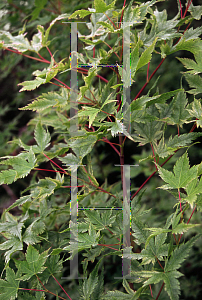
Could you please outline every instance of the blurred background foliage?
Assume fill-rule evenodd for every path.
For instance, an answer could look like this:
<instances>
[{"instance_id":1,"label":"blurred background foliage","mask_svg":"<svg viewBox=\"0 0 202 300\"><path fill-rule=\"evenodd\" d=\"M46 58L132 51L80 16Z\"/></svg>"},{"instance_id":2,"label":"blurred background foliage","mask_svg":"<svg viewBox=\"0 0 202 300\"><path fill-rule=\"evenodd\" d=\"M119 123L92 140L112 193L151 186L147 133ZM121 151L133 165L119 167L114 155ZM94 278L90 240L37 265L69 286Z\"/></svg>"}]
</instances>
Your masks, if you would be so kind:
<instances>
[{"instance_id":1,"label":"blurred background foliage","mask_svg":"<svg viewBox=\"0 0 202 300\"><path fill-rule=\"evenodd\" d=\"M19 137L27 144L33 144L33 127L27 125L33 116L33 112L27 111L20 111L19 108L27 105L33 99L43 92L58 90L58 86L53 84L46 84L33 91L20 93L17 84L32 78L32 72L37 69L43 69L46 65L36 60L8 51L0 50L0 157L8 155L16 155L21 150L8 142ZM17 35L22 30L26 32L28 40L35 34L37 25L42 25L46 28L52 20L60 14L65 13L71 14L78 9L86 9L92 6L93 1L73 0L54 0L50 1L44 0L6 0L0 0L0 30L9 30L13 35ZM155 227L164 224L166 216L172 213L175 202L173 196L162 190L157 189L161 180L157 174L147 185L142 199L143 209L151 209L149 213L145 215L146 221L150 226ZM111 147L107 143L98 142L92 154L92 162L94 167L94 174L101 185L106 181L110 184L121 184L120 171L114 165L119 163L119 157L111 151ZM201 279L202 275L202 245L193 248L189 259L184 265L182 271L185 275L181 282L182 293L179 299L201 299L202 295ZM186 91L186 83L182 76L183 66L175 57L193 57L190 53L181 51L167 57L144 92L145 94L159 76L159 92L163 93L180 88L181 80ZM125 145L125 164L132 164L139 163L139 167L131 168L131 195L155 169L152 160L143 160L147 153L153 154L148 146L140 147L128 140ZM51 30L49 38L53 40L49 47L57 62L70 55L70 24L58 22ZM4 185L0 187L0 212L12 204L29 184L33 174L32 172L27 178L21 179L8 186ZM105 288L112 277L119 276L121 261L111 261L106 258L105 263ZM176 0L170 0L157 3L158 10L167 9L168 19L172 19L178 13L178 5ZM144 84L146 79L146 66L137 73L136 83L131 91L132 100ZM202 149L196 144L189 149L190 164L199 164L202 159ZM156 68L160 61L160 56L154 55L150 64L150 73ZM59 75L60 80L70 86L70 73L67 72ZM171 167L182 153L179 150L167 164L166 168ZM113 71L108 68L103 68L102 77L109 79ZM200 222L200 215L197 211L192 218L193 223ZM48 51L43 50L39 52L44 58L51 60ZM86 33L88 28L83 24L78 24L78 30ZM75 297L78 287L72 283L69 287ZM187 238L200 229L196 228L185 234ZM52 175L45 171L40 171L41 178ZM123 0L117 0L116 5L117 9L123 6ZM188 132L193 124L188 124L181 132ZM78 52L83 50L83 43L78 41ZM201 26L201 21L194 21L193 28ZM185 214L185 218L189 217L192 210L188 209ZM162 293L159 299L167 299L166 293ZM49 163L45 163L42 167L46 169L50 169ZM78 84L82 85L82 78L79 73ZM117 59L114 55L110 64L114 64ZM171 129L170 134L176 134L177 130ZM116 143L118 142L118 137L110 140ZM193 5L200 5L200 1L196 0ZM52 140L57 139L53 131ZM89 21L88 16L81 21ZM67 265L67 271L63 271L68 274L69 270ZM113 36L109 42L113 43ZM156 285L157 291L161 288ZM114 285L118 288L118 282Z\"/></svg>"}]
</instances>

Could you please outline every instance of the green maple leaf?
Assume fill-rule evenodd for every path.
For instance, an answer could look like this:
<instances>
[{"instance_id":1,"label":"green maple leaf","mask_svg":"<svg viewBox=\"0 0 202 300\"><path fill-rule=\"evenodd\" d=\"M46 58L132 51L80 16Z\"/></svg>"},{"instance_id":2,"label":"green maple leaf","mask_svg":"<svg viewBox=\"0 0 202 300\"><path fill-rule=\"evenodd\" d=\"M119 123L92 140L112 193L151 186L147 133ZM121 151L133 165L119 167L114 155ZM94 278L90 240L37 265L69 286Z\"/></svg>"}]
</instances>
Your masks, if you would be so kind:
<instances>
[{"instance_id":1,"label":"green maple leaf","mask_svg":"<svg viewBox=\"0 0 202 300\"><path fill-rule=\"evenodd\" d=\"M56 76L59 71L63 71L65 67L65 65L61 62L58 63L57 66L54 66L54 63L52 58L51 57L51 62L49 66L49 68L44 68L42 71L38 70L34 71L33 74L33 75L37 77L33 80L29 81L25 81L21 83L17 84L20 86L21 85L24 87L20 89L20 93L22 91L29 90L27 91L33 90L39 87L41 85L50 82L50 80Z\"/></svg>"},{"instance_id":2,"label":"green maple leaf","mask_svg":"<svg viewBox=\"0 0 202 300\"><path fill-rule=\"evenodd\" d=\"M31 196L29 195L25 195L27 196L23 196L18 199L10 206L5 210L7 212L12 209L16 207L17 206L19 206L27 202L27 201L31 201Z\"/></svg>"},{"instance_id":3,"label":"green maple leaf","mask_svg":"<svg viewBox=\"0 0 202 300\"><path fill-rule=\"evenodd\" d=\"M51 254L46 261L44 266L47 268L43 271L43 273L38 275L39 278L42 282L47 283L50 277L50 275L54 275L53 276L57 273L61 272L63 267L63 259L60 260L60 258L59 254L53 254L53 250ZM55 251L56 253L58 249L54 249ZM58 251L62 252L62 249L60 249Z\"/></svg>"},{"instance_id":4,"label":"green maple leaf","mask_svg":"<svg viewBox=\"0 0 202 300\"><path fill-rule=\"evenodd\" d=\"M106 22L102 21L100 21L96 23L99 24L106 28L107 31L110 32L114 32L114 27ZM101 42L99 41L95 42L95 43L91 41L89 42L92 44L97 44Z\"/></svg>"},{"instance_id":5,"label":"green maple leaf","mask_svg":"<svg viewBox=\"0 0 202 300\"><path fill-rule=\"evenodd\" d=\"M180 291L180 284L178 279L177 278L181 277L183 274L177 271L172 271L170 272L166 272L164 275L165 289L169 296L171 300L177 300L179 299Z\"/></svg>"},{"instance_id":6,"label":"green maple leaf","mask_svg":"<svg viewBox=\"0 0 202 300\"><path fill-rule=\"evenodd\" d=\"M198 75L196 73L196 75L185 73L184 75L190 87L195 88L190 90L189 89L188 93L196 95L200 93L202 93L202 78Z\"/></svg>"},{"instance_id":7,"label":"green maple leaf","mask_svg":"<svg viewBox=\"0 0 202 300\"><path fill-rule=\"evenodd\" d=\"M188 256L191 249L193 245L198 239L200 236L201 238L201 234L198 234L190 239L189 241L184 244L182 244L177 248L174 250L170 258L166 262L165 266L164 271L167 272L173 271L179 268L181 268L180 267L182 263L186 258Z\"/></svg>"},{"instance_id":8,"label":"green maple leaf","mask_svg":"<svg viewBox=\"0 0 202 300\"><path fill-rule=\"evenodd\" d=\"M172 103L172 112L170 118L167 119L173 124L176 124L181 127L183 127L182 126L190 116L187 109L186 110L186 106L188 102L186 98L186 95L184 91L181 91L173 98Z\"/></svg>"},{"instance_id":9,"label":"green maple leaf","mask_svg":"<svg viewBox=\"0 0 202 300\"><path fill-rule=\"evenodd\" d=\"M48 253L49 249L45 251L41 254L31 245L29 245L27 249L26 256L26 261L15 261L16 265L20 271L21 273L25 273L26 274L21 277L16 279L17 280L24 280L22 281L28 280L33 276L43 272L46 268L43 266L45 263L48 256Z\"/></svg>"},{"instance_id":10,"label":"green maple leaf","mask_svg":"<svg viewBox=\"0 0 202 300\"><path fill-rule=\"evenodd\" d=\"M132 7L133 1L130 1L130 2L127 8L125 10L124 8L123 22L129 22L134 23L141 22L142 19L144 19L144 15L141 16L143 18L140 18L141 11L142 10L138 7ZM149 4L149 2L146 3Z\"/></svg>"},{"instance_id":11,"label":"green maple leaf","mask_svg":"<svg viewBox=\"0 0 202 300\"><path fill-rule=\"evenodd\" d=\"M81 291L82 297L82 298L86 299L90 299L92 294L99 282L98 274L98 270L101 260L97 263L97 264L93 271L91 273L88 279L85 278L84 281L83 286Z\"/></svg>"},{"instance_id":12,"label":"green maple leaf","mask_svg":"<svg viewBox=\"0 0 202 300\"><path fill-rule=\"evenodd\" d=\"M41 239L39 235L40 234L45 230L45 225L43 221L36 219L36 220L32 222L26 230L22 238L23 242L29 245L29 244L33 244L38 243Z\"/></svg>"},{"instance_id":13,"label":"green maple leaf","mask_svg":"<svg viewBox=\"0 0 202 300\"><path fill-rule=\"evenodd\" d=\"M29 173L34 167L36 160L36 159L33 151L31 147L29 152L21 153L19 155L15 156L7 156L2 158L6 158L8 159L1 162L0 163L0 164L9 165L13 167L13 169L2 171L0 174L0 184L9 184L15 181L19 178L23 178L29 174Z\"/></svg>"},{"instance_id":14,"label":"green maple leaf","mask_svg":"<svg viewBox=\"0 0 202 300\"><path fill-rule=\"evenodd\" d=\"M110 226L115 221L116 217L117 216L110 216L112 215L112 211L109 210L104 213L101 214L97 211L84 211L85 214L95 227L98 230L105 229L106 226Z\"/></svg>"},{"instance_id":15,"label":"green maple leaf","mask_svg":"<svg viewBox=\"0 0 202 300\"><path fill-rule=\"evenodd\" d=\"M92 107L83 106L83 110L81 112L80 110L78 114L79 118L81 116L85 116L89 117L89 128L90 128L92 124L100 110L96 108Z\"/></svg>"},{"instance_id":16,"label":"green maple leaf","mask_svg":"<svg viewBox=\"0 0 202 300\"><path fill-rule=\"evenodd\" d=\"M190 168L189 163L188 157L186 151L177 161L173 169L173 173L157 165L159 172L160 177L168 184L160 188L169 189L173 189L186 188L187 185L193 180L197 177L197 166L194 166Z\"/></svg>"},{"instance_id":17,"label":"green maple leaf","mask_svg":"<svg viewBox=\"0 0 202 300\"><path fill-rule=\"evenodd\" d=\"M94 4L96 11L96 13L103 13L110 9L113 9L115 4L116 0L114 0L111 4L107 5L106 4L103 0L94 0Z\"/></svg>"},{"instance_id":18,"label":"green maple leaf","mask_svg":"<svg viewBox=\"0 0 202 300\"><path fill-rule=\"evenodd\" d=\"M5 213L5 221L7 222L1 223L0 224L0 232L4 232L7 238L7 240L1 244L0 245L0 250L4 250L9 249L4 253L6 263L8 263L10 259L11 254L15 252L23 249L22 236L22 229L24 226L24 221L28 218L28 214L26 214L19 222L17 218L17 217L12 216L9 212Z\"/></svg>"},{"instance_id":19,"label":"green maple leaf","mask_svg":"<svg viewBox=\"0 0 202 300\"><path fill-rule=\"evenodd\" d=\"M67 91L62 91L61 93L55 92L42 93L39 97L38 97L31 103L24 107L18 109L23 110L31 110L40 112L51 108L54 107L63 107L67 105L68 93Z\"/></svg>"},{"instance_id":20,"label":"green maple leaf","mask_svg":"<svg viewBox=\"0 0 202 300\"><path fill-rule=\"evenodd\" d=\"M121 292L117 290L113 291L108 291L106 295L105 295L103 299L118 300L122 300L122 299L126 300L137 299L139 298L132 298L132 296L125 293ZM140 294L137 295L140 296Z\"/></svg>"},{"instance_id":21,"label":"green maple leaf","mask_svg":"<svg viewBox=\"0 0 202 300\"><path fill-rule=\"evenodd\" d=\"M197 6L194 6L191 2L191 4L188 9L188 10L191 14L196 20L200 20L201 18L202 13L202 9L201 5Z\"/></svg>"},{"instance_id":22,"label":"green maple leaf","mask_svg":"<svg viewBox=\"0 0 202 300\"><path fill-rule=\"evenodd\" d=\"M198 51L194 56L195 56L196 63L194 60L186 58L178 58L178 59L185 67L186 68L190 70L191 71L187 71L186 73L195 74L202 73L202 51Z\"/></svg>"},{"instance_id":23,"label":"green maple leaf","mask_svg":"<svg viewBox=\"0 0 202 300\"><path fill-rule=\"evenodd\" d=\"M163 158L169 155L174 154L174 150L175 151L181 147L184 147L192 142L192 140L193 140L200 136L200 133L196 133L192 132L187 134L182 134L179 136L173 136L175 137L170 136L168 141L166 145L166 143L164 143L164 135L162 138L158 143L158 145L156 144L154 144L155 153L159 155L159 156Z\"/></svg>"},{"instance_id":24,"label":"green maple leaf","mask_svg":"<svg viewBox=\"0 0 202 300\"><path fill-rule=\"evenodd\" d=\"M24 226L24 220L22 220L18 222L17 218L12 215L13 214L7 213L5 214L6 222L2 223L0 223L0 232L8 232L14 236L19 237L17 238L21 239L21 235L22 229Z\"/></svg>"},{"instance_id":25,"label":"green maple leaf","mask_svg":"<svg viewBox=\"0 0 202 300\"><path fill-rule=\"evenodd\" d=\"M193 204L197 199L197 195L201 193L202 193L202 176L200 180L197 185L197 178L196 178L188 184L186 191L187 191L187 197L185 199L192 207L193 205Z\"/></svg>"},{"instance_id":26,"label":"green maple leaf","mask_svg":"<svg viewBox=\"0 0 202 300\"><path fill-rule=\"evenodd\" d=\"M77 16L78 14L80 18L83 18L88 15L92 13L93 12L85 10L81 9L83 10L78 10L73 13L69 18L69 19L76 18L77 18Z\"/></svg>"},{"instance_id":27,"label":"green maple leaf","mask_svg":"<svg viewBox=\"0 0 202 300\"><path fill-rule=\"evenodd\" d=\"M135 133L139 135L135 137L135 140L137 143L138 141L140 146L144 145L148 143L154 143L159 139L161 138L162 134L162 122L152 121L144 124L142 123L137 123L134 125Z\"/></svg>"},{"instance_id":28,"label":"green maple leaf","mask_svg":"<svg viewBox=\"0 0 202 300\"><path fill-rule=\"evenodd\" d=\"M158 38L156 37L153 42L142 54L137 64L137 66L135 71L136 71L145 65L151 60L153 51L154 51L155 45L157 41Z\"/></svg>"},{"instance_id":29,"label":"green maple leaf","mask_svg":"<svg viewBox=\"0 0 202 300\"><path fill-rule=\"evenodd\" d=\"M164 272L166 273L160 272L152 272L150 273L154 273L144 284L144 286L154 283L157 283L163 280L165 284L165 289L169 296L171 300L179 300L180 288L179 280L176 278L182 277L180 276L184 275L177 271L173 271L169 272Z\"/></svg>"},{"instance_id":30,"label":"green maple leaf","mask_svg":"<svg viewBox=\"0 0 202 300\"><path fill-rule=\"evenodd\" d=\"M41 77L37 77L33 80L29 81L25 81L21 83L18 84L18 86L22 85L24 87L22 88L21 88L19 92L26 91L34 90L40 86L41 85L45 83L46 83L46 79L40 78Z\"/></svg>"},{"instance_id":31,"label":"green maple leaf","mask_svg":"<svg viewBox=\"0 0 202 300\"><path fill-rule=\"evenodd\" d=\"M51 139L49 132L45 130L42 126L41 122L38 122L35 128L34 135L35 135L35 139L38 145L40 152L41 152L51 144L49 143Z\"/></svg>"},{"instance_id":32,"label":"green maple leaf","mask_svg":"<svg viewBox=\"0 0 202 300\"><path fill-rule=\"evenodd\" d=\"M47 268L47 272L52 275L58 272L60 272L63 266L62 263L64 261L60 260L60 256L58 255L52 255L50 256L49 256L45 264L45 265Z\"/></svg>"},{"instance_id":33,"label":"green maple leaf","mask_svg":"<svg viewBox=\"0 0 202 300\"><path fill-rule=\"evenodd\" d=\"M50 42L48 40L49 34L52 27L57 21L64 19L70 16L67 14L62 14L60 15L53 20L52 21L46 31L46 33L43 26L39 25L37 27L38 31L40 32L42 37L41 36L42 40L42 45L46 47L47 46L48 46Z\"/></svg>"},{"instance_id":34,"label":"green maple leaf","mask_svg":"<svg viewBox=\"0 0 202 300\"><path fill-rule=\"evenodd\" d=\"M121 133L128 137L128 138L134 142L135 142L134 140L128 132L126 127L122 122L121 120L117 119L116 118L115 122L110 122L108 123L111 128L107 129L107 131L111 131L111 135L114 137L115 136L119 133ZM104 124L107 125L107 122Z\"/></svg>"},{"instance_id":35,"label":"green maple leaf","mask_svg":"<svg viewBox=\"0 0 202 300\"><path fill-rule=\"evenodd\" d=\"M78 233L78 237L77 238L78 242L71 242L70 245L67 246L62 249L65 250L73 251L73 255L74 254L76 250L76 252L80 251L84 249L86 249L97 246L98 242L99 234L100 236L99 230L96 234L96 232L92 226L91 222L89 228L88 233Z\"/></svg>"},{"instance_id":36,"label":"green maple leaf","mask_svg":"<svg viewBox=\"0 0 202 300\"><path fill-rule=\"evenodd\" d=\"M97 140L97 137L94 135L86 135L86 132L82 132L83 134L82 136L78 136L69 140L68 141L68 146L73 150L77 157L77 158L82 159L89 153L90 153L93 147Z\"/></svg>"},{"instance_id":37,"label":"green maple leaf","mask_svg":"<svg viewBox=\"0 0 202 300\"><path fill-rule=\"evenodd\" d=\"M6 263L8 263L10 259L11 254L15 252L23 249L23 245L21 240L18 240L20 239L14 236L13 235L10 239L0 245L0 250L4 250L9 249L11 250L6 251L4 255L5 255L5 259Z\"/></svg>"},{"instance_id":38,"label":"green maple leaf","mask_svg":"<svg viewBox=\"0 0 202 300\"><path fill-rule=\"evenodd\" d=\"M194 99L194 101L192 103L192 109L190 109L188 110L191 116L198 119L199 120L196 120L197 127L200 127L198 126L202 127L202 110L201 101L198 99Z\"/></svg>"},{"instance_id":39,"label":"green maple leaf","mask_svg":"<svg viewBox=\"0 0 202 300\"><path fill-rule=\"evenodd\" d=\"M15 274L13 270L9 267L6 270L6 280L4 280L0 279L0 300L13 300L17 298L17 294L19 287L19 281L16 280L18 276L18 272Z\"/></svg>"},{"instance_id":40,"label":"green maple leaf","mask_svg":"<svg viewBox=\"0 0 202 300\"><path fill-rule=\"evenodd\" d=\"M23 292L19 292L18 295L18 300L36 300L36 297L32 296L32 295L27 293L27 291ZM43 300L43 298L39 299L42 300Z\"/></svg>"},{"instance_id":41,"label":"green maple leaf","mask_svg":"<svg viewBox=\"0 0 202 300\"><path fill-rule=\"evenodd\" d=\"M89 248L92 246L96 246L98 243L99 232L96 233L96 231L92 229L91 231L91 235L90 236L90 231L89 229L89 233L79 233L78 236L79 247L80 249Z\"/></svg>"},{"instance_id":42,"label":"green maple leaf","mask_svg":"<svg viewBox=\"0 0 202 300\"><path fill-rule=\"evenodd\" d=\"M12 36L10 32L6 31L1 31L0 36L0 40L4 41L3 47L10 47L17 50L21 52L24 52L28 50L33 50L28 40L25 36L25 34L21 34L16 36Z\"/></svg>"},{"instance_id":43,"label":"green maple leaf","mask_svg":"<svg viewBox=\"0 0 202 300\"><path fill-rule=\"evenodd\" d=\"M167 39L167 40L171 39L175 37L179 37L182 35L176 31L175 27L176 25L179 21L177 20L178 16L176 16L171 20L167 20L167 13L165 9L161 12L160 12L156 9L153 13L150 21L152 25L149 34L147 34L147 27L143 28L145 29L140 32L140 37L144 44L150 44L157 36L158 40L158 41ZM145 3L146 4L149 2Z\"/></svg>"}]
</instances>

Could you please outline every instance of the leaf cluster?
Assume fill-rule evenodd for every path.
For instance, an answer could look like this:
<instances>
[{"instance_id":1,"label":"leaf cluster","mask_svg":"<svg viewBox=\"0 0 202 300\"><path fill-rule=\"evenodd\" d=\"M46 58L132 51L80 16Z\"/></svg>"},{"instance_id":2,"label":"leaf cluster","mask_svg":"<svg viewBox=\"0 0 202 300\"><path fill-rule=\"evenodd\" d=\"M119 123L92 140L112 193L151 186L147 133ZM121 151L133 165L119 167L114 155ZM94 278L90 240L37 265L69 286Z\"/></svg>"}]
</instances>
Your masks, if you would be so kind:
<instances>
[{"instance_id":1,"label":"leaf cluster","mask_svg":"<svg viewBox=\"0 0 202 300\"><path fill-rule=\"evenodd\" d=\"M0 222L2 265L0 284L0 298L5 300L26 299L68 299L157 299L163 290L171 300L180 300L180 279L183 275L181 269L193 248L193 244L201 242L200 226L191 217L202 210L202 194L201 163L190 166L189 154L201 136L202 112L200 95L202 91L202 55L201 27L193 29L192 22L201 19L202 8L186 2L186 16L182 16L181 5L177 15L170 19L166 9L160 11L157 0L140 3L123 4L118 1L96 0L78 4L73 11L62 1L51 3L36 0L31 6L32 10L22 30L7 30L5 26L0 32L0 46L2 52L13 51L14 55L37 61L28 71L31 77L23 79L19 95L32 94L32 100L20 107L20 113L33 112L27 127L31 133L15 137L8 143L18 152L4 151L0 158L0 184L11 191L13 184L27 180L19 196L3 211ZM179 86L171 90L164 91L156 74L166 59L172 58L172 54L179 55L185 50L193 57L177 57L177 61L187 70L180 75ZM157 220L154 212L146 206L146 192L142 190L145 185L156 173L156 189L150 193L149 199L156 200L152 194L158 193L164 206L170 201L172 207L163 222ZM78 29L78 53L66 51L68 43L64 39L61 28L67 28L74 19L87 20L84 26ZM113 285L104 283L104 276L121 277L121 259L130 265L129 276L122 276L122 288L114 290ZM60 284L62 276L72 272L70 261L79 261L79 289L75 282ZM104 164L108 151L105 142L118 157L120 165ZM143 184L131 184L131 196L126 187L132 177L136 179L142 172L148 177ZM128 148L132 148L133 160L132 167L137 161L140 167L134 168L125 164L129 155ZM144 72L146 81L138 91L138 81ZM121 170L119 180L114 179L114 171L118 166ZM19 13L27 14L27 8L19 2ZM174 166L164 166L172 157L175 161ZM73 84L72 76L77 72L78 82ZM0 4L0 9L13 9L8 5ZM72 66L74 54L77 60L77 67ZM112 264L119 266L118 271L113 272ZM10 72L17 62L11 61ZM107 272L103 266L104 259L107 263ZM130 55L127 55L126 46L130 49ZM162 288L155 290L160 282ZM10 109L4 107L5 114ZM152 183L147 189L153 188ZM137 152L142 147L142 153ZM113 178L113 184L108 182Z\"/></svg>"}]
</instances>

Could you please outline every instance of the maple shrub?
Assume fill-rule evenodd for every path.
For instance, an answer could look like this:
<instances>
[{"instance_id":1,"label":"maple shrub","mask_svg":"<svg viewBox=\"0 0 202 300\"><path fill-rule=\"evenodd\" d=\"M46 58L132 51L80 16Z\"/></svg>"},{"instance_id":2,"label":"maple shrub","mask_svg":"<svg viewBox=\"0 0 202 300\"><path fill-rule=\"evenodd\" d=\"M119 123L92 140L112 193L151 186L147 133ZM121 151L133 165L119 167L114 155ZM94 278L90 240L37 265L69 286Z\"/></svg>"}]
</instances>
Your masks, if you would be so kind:
<instances>
[{"instance_id":1,"label":"maple shrub","mask_svg":"<svg viewBox=\"0 0 202 300\"><path fill-rule=\"evenodd\" d=\"M202 209L202 162L191 165L190 155L196 150L202 134L202 109L200 95L202 91L202 41L200 37L202 28L192 25L201 20L202 6L196 6L189 0L183 6L180 0L176 6L178 13L172 19L156 0L152 0L145 3L124 1L121 9L114 1L94 0L90 8L76 10L72 14L62 10L62 1L55 1L54 7L61 5L54 15L49 9L49 20L43 18L44 23L36 26L40 11L52 4L45 1L36 1L32 13L35 28L28 36L29 21L19 33L4 30L0 30L0 46L2 51L33 62L25 72L30 75L29 79L19 83L21 94L31 95L31 100L19 111L33 111L23 139L19 136L8 141L16 150L15 155L2 155L0 162L0 184L10 186L18 180L25 180L25 188L18 199L2 212L0 224L0 243L1 263L0 300L83 299L87 300L110 299L165 299L178 300L194 294L194 288L183 275L185 260L189 259L193 249L202 246L200 217ZM175 61L173 73L178 74L178 89L166 90L167 84L163 86L158 72L170 58ZM73 47L65 30L78 29L78 37L71 35L79 51L67 49L65 39ZM78 277L73 275L70 263L76 256L78 260ZM129 222L130 244L125 244ZM61 36L53 35L55 28L59 28ZM72 217L76 207L77 223ZM124 271L124 264L129 267L127 275ZM124 216L127 204L129 217ZM112 162L116 155L118 165ZM77 197L75 206L73 195ZM72 239L72 232L77 237ZM194 261L195 265L201 262Z\"/></svg>"}]
</instances>

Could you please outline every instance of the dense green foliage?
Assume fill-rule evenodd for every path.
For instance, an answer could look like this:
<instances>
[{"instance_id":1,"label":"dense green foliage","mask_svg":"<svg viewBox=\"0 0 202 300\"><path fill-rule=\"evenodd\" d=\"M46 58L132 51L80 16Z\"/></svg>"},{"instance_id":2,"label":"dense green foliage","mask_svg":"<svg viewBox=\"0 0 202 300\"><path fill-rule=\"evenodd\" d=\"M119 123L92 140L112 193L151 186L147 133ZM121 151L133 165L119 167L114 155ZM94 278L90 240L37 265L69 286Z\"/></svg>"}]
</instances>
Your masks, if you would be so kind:
<instances>
[{"instance_id":1,"label":"dense green foliage","mask_svg":"<svg viewBox=\"0 0 202 300\"><path fill-rule=\"evenodd\" d=\"M116 299L172 299L192 299L201 295L199 279L187 276L188 262L195 271L201 264L199 249L202 245L201 232L202 188L202 167L199 150L202 122L202 109L200 96L202 92L202 46L200 21L202 13L202 6L193 4L189 0L183 8L180 1L176 5L176 16L169 17L168 3L152 0L145 3L137 2L98 0L83 2L71 1L71 7L68 1L27 0L29 1L4 1L0 4L1 20L0 36L1 66L0 83L5 86L2 90L3 99L1 106L0 182L2 189L0 232L0 246L1 260L0 299L5 300L83 299L87 300ZM72 58L75 53L70 53L70 22L78 22L78 43L77 62L78 94L71 87L70 79ZM127 200L126 185L127 178L124 166L130 164L130 208L131 244L126 247L124 241L127 226L124 222L124 206ZM71 220L73 187L77 184L77 224ZM70 260L78 255L79 278L70 279ZM124 58L124 37L130 31L130 57ZM122 260L131 264L130 277L122 276ZM74 100L78 105L78 111L73 117L72 110ZM72 242L71 232L77 231L77 242ZM71 128L74 124L78 128L72 136ZM126 95L130 89L130 104ZM13 93L9 90L13 84ZM130 124L130 131L126 124Z\"/></svg>"}]
</instances>

